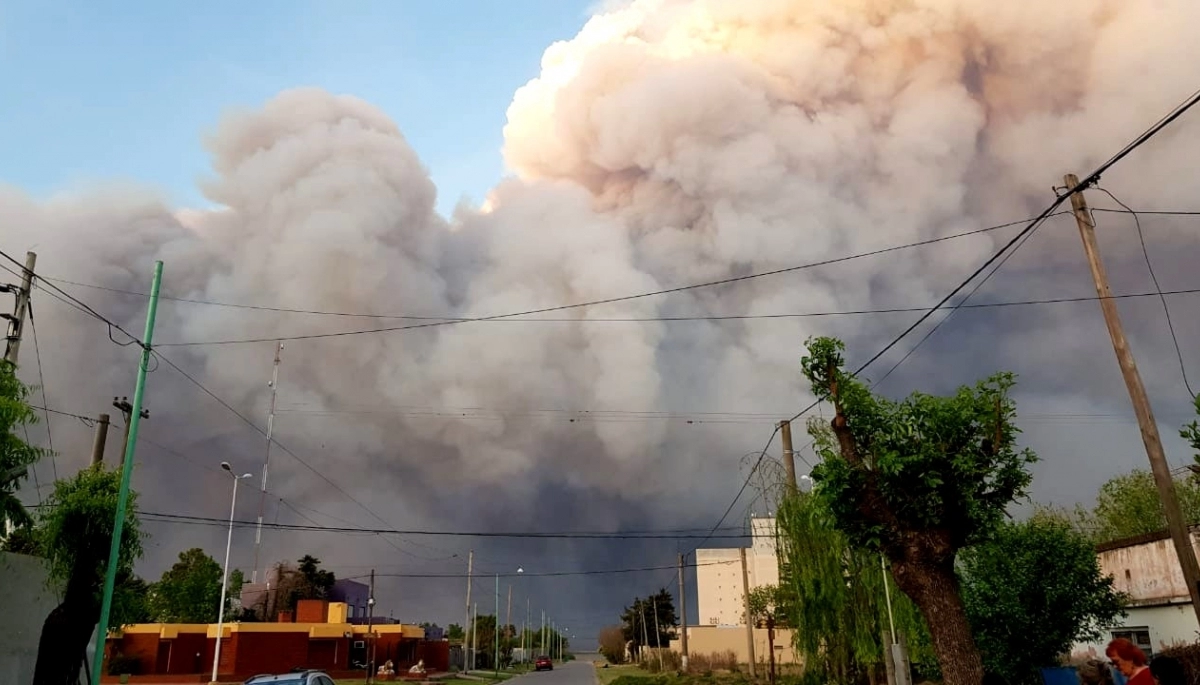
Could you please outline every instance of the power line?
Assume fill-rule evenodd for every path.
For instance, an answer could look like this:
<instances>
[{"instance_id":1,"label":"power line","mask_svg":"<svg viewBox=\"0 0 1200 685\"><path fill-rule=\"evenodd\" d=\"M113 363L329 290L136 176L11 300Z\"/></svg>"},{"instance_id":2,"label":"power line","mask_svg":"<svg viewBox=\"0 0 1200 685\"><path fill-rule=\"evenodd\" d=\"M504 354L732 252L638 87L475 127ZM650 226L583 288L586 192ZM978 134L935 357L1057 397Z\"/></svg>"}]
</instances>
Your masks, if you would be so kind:
<instances>
[{"instance_id":1,"label":"power line","mask_svg":"<svg viewBox=\"0 0 1200 685\"><path fill-rule=\"evenodd\" d=\"M946 297L938 306L921 317L883 350L860 368L865 368L919 325L981 273L993 262L1005 255L994 270L989 273L956 307L952 307L950 315L938 323L905 357L909 356L947 320L953 315L955 310L969 299L1004 263L1044 221L1054 215L1055 210L1065 201L1073 195L1097 184L1100 178L1106 171L1153 137L1200 101L1200 90L1197 90L1174 109L1159 120L1083 179L1073 188L1068 188L1045 210ZM1015 243L1016 247L1011 253L1005 254ZM898 364L887 373L894 371Z\"/></svg>"},{"instance_id":2,"label":"power line","mask_svg":"<svg viewBox=\"0 0 1200 685\"><path fill-rule=\"evenodd\" d=\"M172 301L187 304L281 313L348 318L426 320L430 321L472 321L479 320L448 315L443 316L341 311L229 302L197 298L177 297L163 294L158 298L163 301ZM44 280L118 294L147 298L149 294L143 291L119 288L84 282L59 277L41 276ZM1200 211L1138 210L1139 214L1152 215L1183 216L1200 216ZM980 230L986 231L1024 223L1020 221ZM576 321L581 319L538 319L535 321ZM965 233L938 239L942 240L974 234L975 232ZM1097 209L1093 211L1120 212L1124 210L1104 209ZM585 319L589 321L604 321L608 319Z\"/></svg>"},{"instance_id":3,"label":"power line","mask_svg":"<svg viewBox=\"0 0 1200 685\"><path fill-rule=\"evenodd\" d=\"M650 566L633 568L572 571L512 573L501 573L497 575L502 578L583 576L628 574L669 570L675 571L679 566L674 564L667 566ZM375 573L376 577L389 577L418 579L423 578L467 578L467 574L423 574L401 573ZM691 563L685 563L685 567L690 568L719 565L728 565L736 562L726 561L719 562ZM367 576L354 576L347 579L359 579Z\"/></svg>"},{"instance_id":4,"label":"power line","mask_svg":"<svg viewBox=\"0 0 1200 685\"><path fill-rule=\"evenodd\" d=\"M39 344L36 328L36 320L34 315L33 298L29 297L27 306L35 352L35 357L39 382L39 388L43 407L47 405L46 390ZM50 458L54 480L58 481L56 458L53 439L50 413L45 412L47 438Z\"/></svg>"},{"instance_id":5,"label":"power line","mask_svg":"<svg viewBox=\"0 0 1200 685\"><path fill-rule=\"evenodd\" d=\"M924 313L880 350L851 374L857 376L923 323L993 264L999 261L998 269L1007 259L1006 255L1014 245L1018 246L1047 219L1054 215L1058 207L1072 195L1096 184L1103 173L1143 144L1200 101L1200 90L1198 90L1083 179L1060 195L1044 210L944 297L935 306ZM745 490L779 430L778 423L746 480L720 520L722 523ZM788 420L793 421L817 406L820 401L819 397ZM919 342L918 346L931 335L932 331ZM978 284L971 294L979 289ZM994 269L983 281L990 277Z\"/></svg>"},{"instance_id":6,"label":"power line","mask_svg":"<svg viewBox=\"0 0 1200 685\"><path fill-rule=\"evenodd\" d=\"M1143 256L1150 276L1161 303L1168 328L1175 350L1185 388L1190 396L1195 399L1196 395L1190 384L1180 346L1174 327L1168 304L1159 282L1151 261L1140 221L1139 214L1131 209L1111 192L1103 187L1097 186L1097 190L1106 194L1115 202L1133 216Z\"/></svg>"},{"instance_id":7,"label":"power line","mask_svg":"<svg viewBox=\"0 0 1200 685\"><path fill-rule=\"evenodd\" d=\"M622 532L592 531L446 531L414 529L410 530L399 530L392 528L339 527L316 525L266 523L262 526L283 530L358 534L365 535L396 535L446 537L492 538L512 539L629 540L686 539L703 537L695 529L626 531ZM229 526L229 519L222 518L149 511L142 511L138 515L164 520L177 521L187 524ZM232 524L236 527L251 527L257 525L255 521L235 520ZM727 538L747 537L741 533L724 533L718 537ZM737 527L722 530L741 530Z\"/></svg>"},{"instance_id":8,"label":"power line","mask_svg":"<svg viewBox=\"0 0 1200 685\"><path fill-rule=\"evenodd\" d=\"M465 323L492 321L622 302L703 288L729 284L849 261L937 243L968 236L980 234L1024 223L1022 220L931 239L909 243L841 257L827 259L800 265L672 288L583 302L487 316L441 320L415 324L325 333L263 338L160 343L156 346L187 346L249 344L253 343L330 338L418 329Z\"/></svg>"},{"instance_id":9,"label":"power line","mask_svg":"<svg viewBox=\"0 0 1200 685\"><path fill-rule=\"evenodd\" d=\"M1200 216L1200 211L1178 211L1146 210L1133 210L1122 204L1125 209L1099 208L1090 208L1094 212L1119 213L1149 215L1172 216Z\"/></svg>"},{"instance_id":10,"label":"power line","mask_svg":"<svg viewBox=\"0 0 1200 685\"><path fill-rule=\"evenodd\" d=\"M44 280L35 271L32 276L39 284L44 283L68 301L75 307L106 324L110 329L109 334L110 340L119 345L135 343L144 348L146 344L113 321L102 315L85 303L50 282ZM129 338L131 342L127 343L121 343L112 338L111 329L115 329ZM24 270L24 264L0 249L0 256L19 266Z\"/></svg>"}]
</instances>

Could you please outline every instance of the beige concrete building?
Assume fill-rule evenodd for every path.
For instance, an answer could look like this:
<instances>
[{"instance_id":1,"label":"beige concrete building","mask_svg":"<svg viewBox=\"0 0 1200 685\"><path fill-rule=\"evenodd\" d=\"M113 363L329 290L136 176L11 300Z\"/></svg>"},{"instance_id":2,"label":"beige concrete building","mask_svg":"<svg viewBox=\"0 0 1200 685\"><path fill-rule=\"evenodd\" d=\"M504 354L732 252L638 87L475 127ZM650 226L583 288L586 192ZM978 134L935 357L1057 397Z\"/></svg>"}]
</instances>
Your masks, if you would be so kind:
<instances>
[{"instance_id":1,"label":"beige concrete building","mask_svg":"<svg viewBox=\"0 0 1200 685\"><path fill-rule=\"evenodd\" d=\"M743 584L739 548L696 549L696 587L699 624L711 626L744 626ZM779 565L776 547L776 530L774 517L752 517L751 522L752 542L747 551L747 572L750 588L779 583Z\"/></svg>"},{"instance_id":2,"label":"beige concrete building","mask_svg":"<svg viewBox=\"0 0 1200 685\"><path fill-rule=\"evenodd\" d=\"M1173 544L1166 531L1105 544L1097 548L1101 570L1113 578L1115 589L1129 594L1130 602L1120 626L1107 631L1097 643L1079 643L1072 649L1075 656L1102 656L1106 643L1114 637L1126 637L1138 645L1150 656L1173 644L1194 642L1200 630ZM1195 528L1191 534L1193 550L1200 548L1200 536Z\"/></svg>"}]
</instances>

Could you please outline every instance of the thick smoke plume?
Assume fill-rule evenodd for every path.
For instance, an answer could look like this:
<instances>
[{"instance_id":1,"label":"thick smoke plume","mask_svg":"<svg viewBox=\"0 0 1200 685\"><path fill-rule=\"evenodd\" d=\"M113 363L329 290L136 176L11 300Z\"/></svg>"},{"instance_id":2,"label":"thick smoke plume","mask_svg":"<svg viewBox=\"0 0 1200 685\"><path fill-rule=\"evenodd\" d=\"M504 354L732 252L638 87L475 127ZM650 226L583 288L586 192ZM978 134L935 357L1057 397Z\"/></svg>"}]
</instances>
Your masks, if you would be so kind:
<instances>
[{"instance_id":1,"label":"thick smoke plume","mask_svg":"<svg viewBox=\"0 0 1200 685\"><path fill-rule=\"evenodd\" d=\"M165 292L177 298L348 314L332 316L165 301L156 336L162 353L262 426L273 343L168 347L170 343L287 336L430 323L401 317L478 317L576 303L777 269L975 229L1027 217L1048 203L1064 172L1086 173L1194 90L1200 6L1190 0L1071 0L1049 4L940 0L760 0L740 3L645 0L600 13L573 39L547 49L539 76L517 92L509 110L504 155L515 176L497 185L483 208L441 218L428 172L388 115L357 98L310 89L285 91L259 109L227 113L206 141L214 172L202 188L218 210L170 208L145 188L113 187L41 202L0 186L4 251L37 250L43 274L118 290L145 290L154 259L166 262ZM817 333L846 337L854 359L864 359L917 314L701 321L628 321L652 317L747 316L930 305L1012 235L996 232L913 250L722 286L534 316L544 322L492 321L290 342L284 351L277 436L281 443L395 526L409 528L633 528L712 525L743 478L739 460L809 398L796 368L804 338ZM1129 414L1096 305L1087 303L960 313L881 387L888 392L943 390L1003 367L1022 373L1027 439L1045 457L1037 494L1064 503L1086 498L1106 475L1142 464L1135 430L1129 422L1071 419ZM255 471L264 451L262 437L162 364L150 378L148 437L193 462L141 444L137 479L146 508L219 516L227 482L202 470L226 458ZM38 291L34 310L50 406L91 415L130 390L136 348L111 345L104 326ZM1134 208L1195 209L1194 161L1200 154L1200 125L1191 114L1113 170L1102 183ZM976 296L982 301L1091 295L1070 217L1052 219ZM1188 406L1157 300L1130 300L1122 306L1167 433ZM491 549L492 569L538 564L549 570L672 563L676 548L527 543ZM326 513L376 528L382 525L285 453L274 451L270 489L323 525L338 525ZM1143 221L1164 289L1194 288L1186 264L1200 257L1192 221L1149 217ZM373 540L287 533L272 536L271 555L294 556L316 547L345 576L396 554ZM1149 286L1131 220L1110 214L1098 217L1117 291L1144 292ZM460 581L401 587L407 619L429 611L458 620ZM59 283L131 331L140 332L145 298ZM594 588L578 624L595 624L641 580L600 577L557 585ZM85 463L89 435L58 420L59 475ZM1185 356L1200 337L1200 309L1192 296L1171 298ZM190 532L163 526L148 563L154 576ZM468 541L402 543L419 557L463 556ZM267 519L304 522L272 495ZM389 564L460 571L461 560L431 566L403 555ZM21 373L37 382L32 347L24 347ZM869 371L878 378L916 339ZM258 498L249 497L242 516L252 518ZM247 538L238 563L250 564Z\"/></svg>"}]
</instances>

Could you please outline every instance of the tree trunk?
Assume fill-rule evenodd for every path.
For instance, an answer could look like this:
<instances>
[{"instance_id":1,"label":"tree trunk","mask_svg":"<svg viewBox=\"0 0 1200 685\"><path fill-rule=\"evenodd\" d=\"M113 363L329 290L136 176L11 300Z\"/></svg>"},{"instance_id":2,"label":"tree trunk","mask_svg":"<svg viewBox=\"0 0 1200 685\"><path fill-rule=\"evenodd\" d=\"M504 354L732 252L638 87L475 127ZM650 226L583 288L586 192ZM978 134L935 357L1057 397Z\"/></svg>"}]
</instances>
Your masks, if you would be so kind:
<instances>
[{"instance_id":1,"label":"tree trunk","mask_svg":"<svg viewBox=\"0 0 1200 685\"><path fill-rule=\"evenodd\" d=\"M923 563L904 559L893 560L892 571L897 584L919 608L929 629L933 644L942 672L945 685L980 685L983 675L982 662L967 619L951 557L946 563Z\"/></svg>"},{"instance_id":2,"label":"tree trunk","mask_svg":"<svg viewBox=\"0 0 1200 685\"><path fill-rule=\"evenodd\" d=\"M87 646L99 618L100 608L92 588L83 586L87 583L69 583L63 601L46 617L40 637L33 681L33 685L78 685L80 669L84 664Z\"/></svg>"}]
</instances>

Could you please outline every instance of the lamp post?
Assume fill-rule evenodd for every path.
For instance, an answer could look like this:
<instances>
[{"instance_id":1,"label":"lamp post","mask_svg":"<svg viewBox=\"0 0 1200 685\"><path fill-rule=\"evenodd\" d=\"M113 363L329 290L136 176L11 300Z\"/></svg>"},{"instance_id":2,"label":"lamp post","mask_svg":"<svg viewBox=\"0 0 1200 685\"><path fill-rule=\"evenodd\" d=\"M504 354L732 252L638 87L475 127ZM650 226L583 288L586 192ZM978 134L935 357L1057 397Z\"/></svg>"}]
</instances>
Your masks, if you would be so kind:
<instances>
[{"instance_id":1,"label":"lamp post","mask_svg":"<svg viewBox=\"0 0 1200 685\"><path fill-rule=\"evenodd\" d=\"M522 664L528 659L528 655L526 647L526 633L528 618L528 594L527 596L527 611L526 620L523 621L521 638L522 656ZM523 567L519 567L517 570L518 575L523 574ZM518 606L518 612L519 610L519 604Z\"/></svg>"},{"instance_id":2,"label":"lamp post","mask_svg":"<svg viewBox=\"0 0 1200 685\"><path fill-rule=\"evenodd\" d=\"M229 561L238 487L240 480L253 477L248 473L239 476L234 473L231 466L228 462L221 462L221 468L233 477L233 488L223 574L220 598L219 612L216 636L211 682L217 682L223 627L223 622L229 571Z\"/></svg>"}]
</instances>

